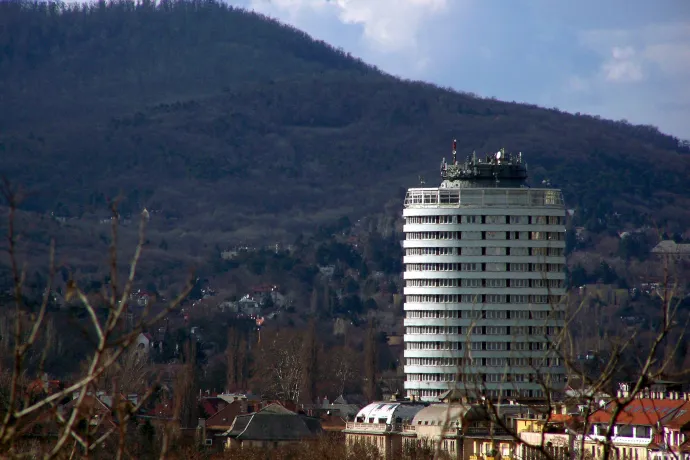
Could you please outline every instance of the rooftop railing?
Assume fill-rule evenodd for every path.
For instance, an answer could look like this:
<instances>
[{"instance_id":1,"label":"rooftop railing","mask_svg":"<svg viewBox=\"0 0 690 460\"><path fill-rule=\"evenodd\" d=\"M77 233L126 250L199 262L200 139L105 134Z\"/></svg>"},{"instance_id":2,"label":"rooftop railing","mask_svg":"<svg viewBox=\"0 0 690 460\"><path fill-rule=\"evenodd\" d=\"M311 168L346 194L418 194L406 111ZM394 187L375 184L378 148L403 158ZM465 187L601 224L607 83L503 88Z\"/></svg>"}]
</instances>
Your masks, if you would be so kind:
<instances>
[{"instance_id":1,"label":"rooftop railing","mask_svg":"<svg viewBox=\"0 0 690 460\"><path fill-rule=\"evenodd\" d=\"M346 430L353 431L367 431L384 432L401 431L403 427L401 423L390 424L382 423L351 422L346 422Z\"/></svg>"},{"instance_id":2,"label":"rooftop railing","mask_svg":"<svg viewBox=\"0 0 690 460\"><path fill-rule=\"evenodd\" d=\"M491 206L514 207L562 207L564 202L561 190L549 189L455 189L431 188L416 188L408 190L404 203L405 207L423 207L427 206L439 207L468 207L475 206L482 207Z\"/></svg>"}]
</instances>

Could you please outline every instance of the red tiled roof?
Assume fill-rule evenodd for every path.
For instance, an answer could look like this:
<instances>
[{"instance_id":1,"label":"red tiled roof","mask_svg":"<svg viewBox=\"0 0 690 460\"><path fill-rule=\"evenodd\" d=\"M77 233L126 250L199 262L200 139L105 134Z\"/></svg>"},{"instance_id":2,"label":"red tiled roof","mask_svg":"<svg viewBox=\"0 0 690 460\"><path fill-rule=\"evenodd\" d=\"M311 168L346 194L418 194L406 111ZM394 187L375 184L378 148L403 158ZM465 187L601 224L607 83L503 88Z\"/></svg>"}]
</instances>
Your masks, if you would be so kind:
<instances>
[{"instance_id":1,"label":"red tiled roof","mask_svg":"<svg viewBox=\"0 0 690 460\"><path fill-rule=\"evenodd\" d=\"M222 406L227 404L223 399L215 397L208 397L200 399L201 405L203 409L208 417L212 416L218 412Z\"/></svg>"},{"instance_id":2,"label":"red tiled roof","mask_svg":"<svg viewBox=\"0 0 690 460\"><path fill-rule=\"evenodd\" d=\"M230 428L237 415L244 414L247 407L243 405L247 402L238 400L228 404L206 420L206 427L211 430L218 429L226 430Z\"/></svg>"},{"instance_id":3,"label":"red tiled roof","mask_svg":"<svg viewBox=\"0 0 690 460\"><path fill-rule=\"evenodd\" d=\"M171 404L163 403L157 403L153 409L149 411L146 415L157 417L172 418L174 414L173 408Z\"/></svg>"},{"instance_id":4,"label":"red tiled roof","mask_svg":"<svg viewBox=\"0 0 690 460\"><path fill-rule=\"evenodd\" d=\"M678 411L668 416L661 420L662 424L672 430L679 430L686 426L690 421L690 402L686 402L686 404Z\"/></svg>"},{"instance_id":5,"label":"red tiled roof","mask_svg":"<svg viewBox=\"0 0 690 460\"><path fill-rule=\"evenodd\" d=\"M660 400L654 399L635 399L622 411L617 416L616 423L620 424L641 425L653 425L662 419L669 420L679 417L687 417L690 407L690 402L682 400L674 400L666 399ZM610 423L616 402L612 402L607 407L596 412L590 416L590 423Z\"/></svg>"}]
</instances>

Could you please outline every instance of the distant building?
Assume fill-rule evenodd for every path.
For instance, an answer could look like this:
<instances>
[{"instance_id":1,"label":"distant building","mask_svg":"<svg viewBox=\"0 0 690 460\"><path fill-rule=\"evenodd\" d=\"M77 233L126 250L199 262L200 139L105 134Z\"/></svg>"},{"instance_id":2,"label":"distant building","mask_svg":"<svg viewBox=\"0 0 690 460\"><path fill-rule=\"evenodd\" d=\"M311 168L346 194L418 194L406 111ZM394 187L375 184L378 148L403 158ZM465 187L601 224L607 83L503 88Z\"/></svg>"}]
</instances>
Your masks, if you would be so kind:
<instances>
[{"instance_id":1,"label":"distant building","mask_svg":"<svg viewBox=\"0 0 690 460\"><path fill-rule=\"evenodd\" d=\"M344 431L347 445L351 446L357 443L369 444L377 447L383 459L390 459L399 458L403 448L401 435L403 424L409 424L417 413L429 405L424 403L408 401L384 401L372 403L361 409L356 416L354 422L348 422Z\"/></svg>"},{"instance_id":2,"label":"distant building","mask_svg":"<svg viewBox=\"0 0 690 460\"><path fill-rule=\"evenodd\" d=\"M520 155L506 155L503 150L484 159L471 155L463 164L457 161L454 146L452 163L443 162L441 168L442 184L437 188L409 188L404 202L405 326L405 389L408 396L434 402L445 391L456 388L478 396L545 399L539 375L548 380L552 397L560 397L565 381L565 367L557 353L547 351L563 331L565 315L565 210L561 191L550 187L548 183L539 188L526 188L527 168Z\"/></svg>"},{"instance_id":3,"label":"distant building","mask_svg":"<svg viewBox=\"0 0 690 460\"><path fill-rule=\"evenodd\" d=\"M595 283L597 284L589 284L579 287L579 293L580 297L594 300L598 300L608 305L626 306L630 300L630 291L627 289L621 289L611 284Z\"/></svg>"},{"instance_id":4,"label":"distant building","mask_svg":"<svg viewBox=\"0 0 690 460\"><path fill-rule=\"evenodd\" d=\"M662 241L650 251L654 254L661 257L668 256L676 259L689 260L690 258L690 244L680 244L675 242L671 240Z\"/></svg>"},{"instance_id":5,"label":"distant building","mask_svg":"<svg viewBox=\"0 0 690 460\"><path fill-rule=\"evenodd\" d=\"M287 409L279 404L275 403L267 406L257 412L236 417L231 428L220 436L226 439L225 443L226 449L235 449L247 447L274 448L289 444L315 439L323 433L320 419L296 413Z\"/></svg>"},{"instance_id":6,"label":"distant building","mask_svg":"<svg viewBox=\"0 0 690 460\"><path fill-rule=\"evenodd\" d=\"M514 426L513 418L530 411L527 407L513 404L501 404L494 406L495 413L486 409L482 404L473 404L446 397L452 392L446 392L443 397L444 403L398 402L394 401L373 403L361 410L354 422L348 422L345 430L347 447L352 448L357 442L376 447L383 459L395 459L400 457L402 453L416 447L435 451L440 448L443 458L470 460L484 460L504 458L516 458L517 446L514 435L501 426ZM501 424L494 421L494 414L501 418Z\"/></svg>"}]
</instances>

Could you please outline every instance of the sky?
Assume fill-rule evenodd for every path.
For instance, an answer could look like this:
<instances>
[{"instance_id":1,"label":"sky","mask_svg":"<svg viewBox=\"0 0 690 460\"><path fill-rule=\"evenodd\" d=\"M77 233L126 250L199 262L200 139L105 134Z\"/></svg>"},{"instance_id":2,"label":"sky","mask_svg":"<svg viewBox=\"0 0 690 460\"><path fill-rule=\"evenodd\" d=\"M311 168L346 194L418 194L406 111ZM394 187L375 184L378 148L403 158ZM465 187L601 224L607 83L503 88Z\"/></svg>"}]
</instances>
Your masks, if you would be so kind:
<instances>
[{"instance_id":1,"label":"sky","mask_svg":"<svg viewBox=\"0 0 690 460\"><path fill-rule=\"evenodd\" d=\"M233 4L251 9L290 24L387 72L404 78L426 81L481 96L558 108L572 113L581 112L638 124L650 124L681 139L690 139L690 0L230 0Z\"/></svg>"}]
</instances>

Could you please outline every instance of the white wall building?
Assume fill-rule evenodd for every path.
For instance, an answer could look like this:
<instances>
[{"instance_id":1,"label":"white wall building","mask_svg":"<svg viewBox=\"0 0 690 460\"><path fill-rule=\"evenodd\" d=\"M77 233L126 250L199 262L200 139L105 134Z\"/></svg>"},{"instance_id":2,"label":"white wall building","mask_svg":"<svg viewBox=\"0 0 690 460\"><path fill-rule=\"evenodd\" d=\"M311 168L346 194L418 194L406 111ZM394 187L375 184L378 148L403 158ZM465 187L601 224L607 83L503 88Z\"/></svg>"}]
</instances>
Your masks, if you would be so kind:
<instances>
[{"instance_id":1,"label":"white wall building","mask_svg":"<svg viewBox=\"0 0 690 460\"><path fill-rule=\"evenodd\" d=\"M432 401L448 389L459 389L471 397L543 398L545 387L552 393L559 393L564 385L565 369L559 358L549 351L564 327L565 261L565 210L561 191L548 188L527 188L524 184L527 174L521 156L507 156L503 151L479 161L474 155L463 164L456 162L453 151L453 164L443 162L441 170L443 181L439 188L413 188L408 190L404 204L405 326L405 387L407 396Z\"/></svg>"}]
</instances>

